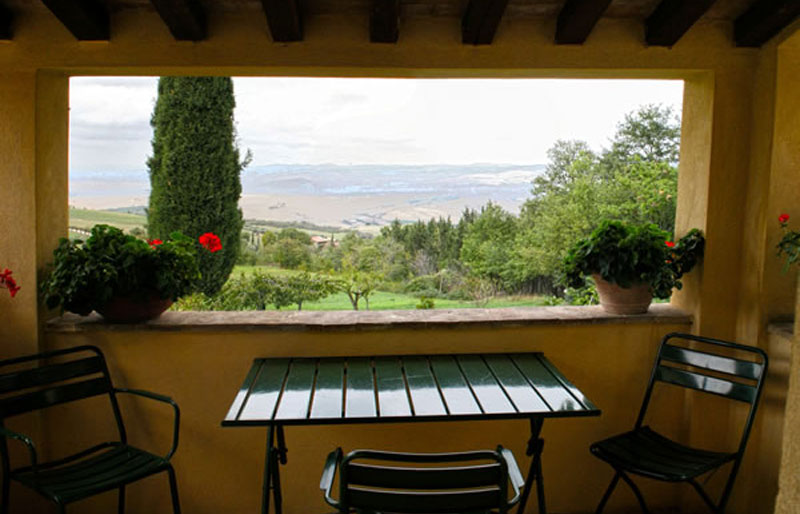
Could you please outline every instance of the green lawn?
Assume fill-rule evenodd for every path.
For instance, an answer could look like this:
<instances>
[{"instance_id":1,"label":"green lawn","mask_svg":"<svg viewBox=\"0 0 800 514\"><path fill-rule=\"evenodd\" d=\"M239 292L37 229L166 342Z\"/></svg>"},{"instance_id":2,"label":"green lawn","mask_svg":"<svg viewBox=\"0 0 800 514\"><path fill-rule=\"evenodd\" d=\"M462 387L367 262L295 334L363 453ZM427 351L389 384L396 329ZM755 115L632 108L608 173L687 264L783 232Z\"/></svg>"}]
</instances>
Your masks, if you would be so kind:
<instances>
[{"instance_id":1,"label":"green lawn","mask_svg":"<svg viewBox=\"0 0 800 514\"><path fill-rule=\"evenodd\" d=\"M107 224L121 229L127 232L136 227L144 229L146 222L146 217L142 215L108 211L73 208L69 208L69 226L90 230L95 224Z\"/></svg>"},{"instance_id":2,"label":"green lawn","mask_svg":"<svg viewBox=\"0 0 800 514\"><path fill-rule=\"evenodd\" d=\"M490 308L524 306L538 306L545 305L541 296L525 296L523 297L499 297L490 299L487 303L479 303L467 301L442 299L434 299L436 309L479 308ZM395 309L402 310L415 309L420 298L409 295L379 291L370 295L370 305L369 310L388 310ZM308 303L303 305L303 310L352 310L352 305L345 293L337 293L317 302ZM359 303L359 310L366 310L366 303L362 299Z\"/></svg>"}]
</instances>

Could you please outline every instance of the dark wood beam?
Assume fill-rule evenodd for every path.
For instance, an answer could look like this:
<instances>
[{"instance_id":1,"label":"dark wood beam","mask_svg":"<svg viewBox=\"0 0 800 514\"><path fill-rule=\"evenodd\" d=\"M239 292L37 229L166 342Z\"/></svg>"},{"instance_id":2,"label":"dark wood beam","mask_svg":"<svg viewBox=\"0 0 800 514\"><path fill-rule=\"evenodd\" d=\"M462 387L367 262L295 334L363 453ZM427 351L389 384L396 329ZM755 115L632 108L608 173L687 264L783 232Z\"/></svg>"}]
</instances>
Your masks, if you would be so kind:
<instances>
[{"instance_id":1,"label":"dark wood beam","mask_svg":"<svg viewBox=\"0 0 800 514\"><path fill-rule=\"evenodd\" d=\"M0 5L0 40L9 40L13 37L12 30L13 14L10 9L1 4Z\"/></svg>"},{"instance_id":2,"label":"dark wood beam","mask_svg":"<svg viewBox=\"0 0 800 514\"><path fill-rule=\"evenodd\" d=\"M610 4L612 0L568 0L560 11L558 19L555 40L556 44L583 44L591 32L597 22Z\"/></svg>"},{"instance_id":3,"label":"dark wood beam","mask_svg":"<svg viewBox=\"0 0 800 514\"><path fill-rule=\"evenodd\" d=\"M735 20L734 27L734 38L737 46L748 47L758 47L765 43L800 16L800 0L761 0L755 2L745 13Z\"/></svg>"},{"instance_id":4,"label":"dark wood beam","mask_svg":"<svg viewBox=\"0 0 800 514\"><path fill-rule=\"evenodd\" d=\"M374 43L396 43L399 36L399 14L400 4L399 0L372 0L370 16L370 41Z\"/></svg>"},{"instance_id":5,"label":"dark wood beam","mask_svg":"<svg viewBox=\"0 0 800 514\"><path fill-rule=\"evenodd\" d=\"M507 4L508 0L469 0L467 8L462 20L462 43L467 44L479 45L486 44L491 44Z\"/></svg>"},{"instance_id":6,"label":"dark wood beam","mask_svg":"<svg viewBox=\"0 0 800 514\"><path fill-rule=\"evenodd\" d=\"M207 35L207 30L206 15L199 0L151 0L151 2L175 39L185 41L198 41L206 39Z\"/></svg>"},{"instance_id":7,"label":"dark wood beam","mask_svg":"<svg viewBox=\"0 0 800 514\"><path fill-rule=\"evenodd\" d=\"M109 15L105 8L104 3L97 0L41 0L70 32L79 40L109 40L110 34Z\"/></svg>"},{"instance_id":8,"label":"dark wood beam","mask_svg":"<svg viewBox=\"0 0 800 514\"><path fill-rule=\"evenodd\" d=\"M265 12L273 41L278 42L291 42L303 40L303 30L301 13L298 0L262 0L263 8Z\"/></svg>"},{"instance_id":9,"label":"dark wood beam","mask_svg":"<svg viewBox=\"0 0 800 514\"><path fill-rule=\"evenodd\" d=\"M656 8L646 21L646 42L650 45L672 47L708 9L716 0L663 0Z\"/></svg>"}]
</instances>

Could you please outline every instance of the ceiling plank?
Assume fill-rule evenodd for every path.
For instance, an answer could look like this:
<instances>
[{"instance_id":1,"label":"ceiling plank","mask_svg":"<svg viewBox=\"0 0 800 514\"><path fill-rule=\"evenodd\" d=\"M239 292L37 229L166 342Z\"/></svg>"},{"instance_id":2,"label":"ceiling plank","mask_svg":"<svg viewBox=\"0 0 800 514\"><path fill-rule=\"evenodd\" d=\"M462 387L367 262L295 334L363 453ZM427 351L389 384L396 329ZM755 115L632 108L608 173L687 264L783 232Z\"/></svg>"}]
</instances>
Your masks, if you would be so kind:
<instances>
[{"instance_id":1,"label":"ceiling plank","mask_svg":"<svg viewBox=\"0 0 800 514\"><path fill-rule=\"evenodd\" d=\"M372 0L370 16L370 41L374 43L397 43L399 35L399 16L400 4L399 0Z\"/></svg>"},{"instance_id":2,"label":"ceiling plank","mask_svg":"<svg viewBox=\"0 0 800 514\"><path fill-rule=\"evenodd\" d=\"M12 29L13 15L12 11L5 6L0 3L0 40L11 40L13 36Z\"/></svg>"},{"instance_id":3,"label":"ceiling plank","mask_svg":"<svg viewBox=\"0 0 800 514\"><path fill-rule=\"evenodd\" d=\"M266 15L272 38L274 42L291 42L303 40L303 28L300 8L298 0L262 0L262 4Z\"/></svg>"},{"instance_id":4,"label":"ceiling plank","mask_svg":"<svg viewBox=\"0 0 800 514\"><path fill-rule=\"evenodd\" d=\"M650 45L672 47L689 29L711 6L715 0L663 0L656 8L646 21L646 42Z\"/></svg>"},{"instance_id":5,"label":"ceiling plank","mask_svg":"<svg viewBox=\"0 0 800 514\"><path fill-rule=\"evenodd\" d=\"M744 47L759 47L765 43L800 16L800 1L794 0L767 0L756 2L743 14L734 21L734 38L737 46Z\"/></svg>"},{"instance_id":6,"label":"ceiling plank","mask_svg":"<svg viewBox=\"0 0 800 514\"><path fill-rule=\"evenodd\" d=\"M47 7L78 40L110 40L110 26L108 13L105 9L103 2L96 0L41 0Z\"/></svg>"},{"instance_id":7,"label":"ceiling plank","mask_svg":"<svg viewBox=\"0 0 800 514\"><path fill-rule=\"evenodd\" d=\"M606 11L612 0L568 0L560 12L558 17L555 41L558 44L583 44L602 15Z\"/></svg>"},{"instance_id":8,"label":"ceiling plank","mask_svg":"<svg viewBox=\"0 0 800 514\"><path fill-rule=\"evenodd\" d=\"M206 15L201 4L198 0L151 0L151 2L175 39L181 41L200 41L207 38L207 28Z\"/></svg>"},{"instance_id":9,"label":"ceiling plank","mask_svg":"<svg viewBox=\"0 0 800 514\"><path fill-rule=\"evenodd\" d=\"M462 19L462 41L465 44L482 45L487 45L492 43L494 37L505 10L508 0L469 0L468 6Z\"/></svg>"}]
</instances>

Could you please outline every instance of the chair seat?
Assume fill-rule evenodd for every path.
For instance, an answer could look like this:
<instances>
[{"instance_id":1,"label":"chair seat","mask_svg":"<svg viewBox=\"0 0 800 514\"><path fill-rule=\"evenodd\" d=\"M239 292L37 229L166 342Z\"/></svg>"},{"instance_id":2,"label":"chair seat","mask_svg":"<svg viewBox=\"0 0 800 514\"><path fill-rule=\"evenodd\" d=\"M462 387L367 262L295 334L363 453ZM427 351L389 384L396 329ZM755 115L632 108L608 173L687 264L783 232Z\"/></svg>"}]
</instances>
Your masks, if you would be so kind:
<instances>
[{"instance_id":1,"label":"chair seat","mask_svg":"<svg viewBox=\"0 0 800 514\"><path fill-rule=\"evenodd\" d=\"M647 477L668 481L685 481L701 475L735 459L736 454L715 452L697 449L682 445L663 436L646 426L594 443L590 449L593 454L618 469Z\"/></svg>"},{"instance_id":2,"label":"chair seat","mask_svg":"<svg viewBox=\"0 0 800 514\"><path fill-rule=\"evenodd\" d=\"M40 465L39 471L35 473L29 468L12 473L12 478L54 500L64 503L82 499L100 492L111 490L145 477L169 469L169 463L163 458L131 446L119 444L100 449L89 456L78 454L61 460L57 466Z\"/></svg>"}]
</instances>

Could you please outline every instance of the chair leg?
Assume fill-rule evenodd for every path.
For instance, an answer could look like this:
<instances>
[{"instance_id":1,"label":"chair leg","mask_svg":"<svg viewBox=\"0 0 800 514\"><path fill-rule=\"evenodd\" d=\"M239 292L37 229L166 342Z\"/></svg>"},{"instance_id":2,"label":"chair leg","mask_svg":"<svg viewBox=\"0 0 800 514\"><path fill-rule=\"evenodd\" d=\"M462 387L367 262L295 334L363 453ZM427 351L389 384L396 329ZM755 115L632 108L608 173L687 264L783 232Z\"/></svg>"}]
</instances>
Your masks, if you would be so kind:
<instances>
[{"instance_id":1,"label":"chair leg","mask_svg":"<svg viewBox=\"0 0 800 514\"><path fill-rule=\"evenodd\" d=\"M650 514L643 497L639 489L631 479L623 472L617 471L619 475L629 486L633 491L640 505L643 514Z\"/></svg>"},{"instance_id":2,"label":"chair leg","mask_svg":"<svg viewBox=\"0 0 800 514\"><path fill-rule=\"evenodd\" d=\"M602 513L607 502L614 490L618 482L620 477L619 473L615 473L614 477L612 479L597 508L594 514L600 514Z\"/></svg>"},{"instance_id":3,"label":"chair leg","mask_svg":"<svg viewBox=\"0 0 800 514\"><path fill-rule=\"evenodd\" d=\"M118 488L118 514L124 514L125 510L125 486L123 485Z\"/></svg>"},{"instance_id":4,"label":"chair leg","mask_svg":"<svg viewBox=\"0 0 800 514\"><path fill-rule=\"evenodd\" d=\"M721 514L724 510L724 502L721 502L721 506L717 506L709 496L695 480L689 480L689 482L695 489L706 504L713 513L717 514Z\"/></svg>"},{"instance_id":5,"label":"chair leg","mask_svg":"<svg viewBox=\"0 0 800 514\"><path fill-rule=\"evenodd\" d=\"M0 507L0 512L3 514L9 514L9 506L10 498L9 500L10 488L10 481L5 474L3 478L2 491L2 503Z\"/></svg>"},{"instance_id":6,"label":"chair leg","mask_svg":"<svg viewBox=\"0 0 800 514\"><path fill-rule=\"evenodd\" d=\"M169 480L173 511L174 514L179 514L181 513L177 487L177 483L175 475L174 470L171 465L167 469Z\"/></svg>"}]
</instances>

